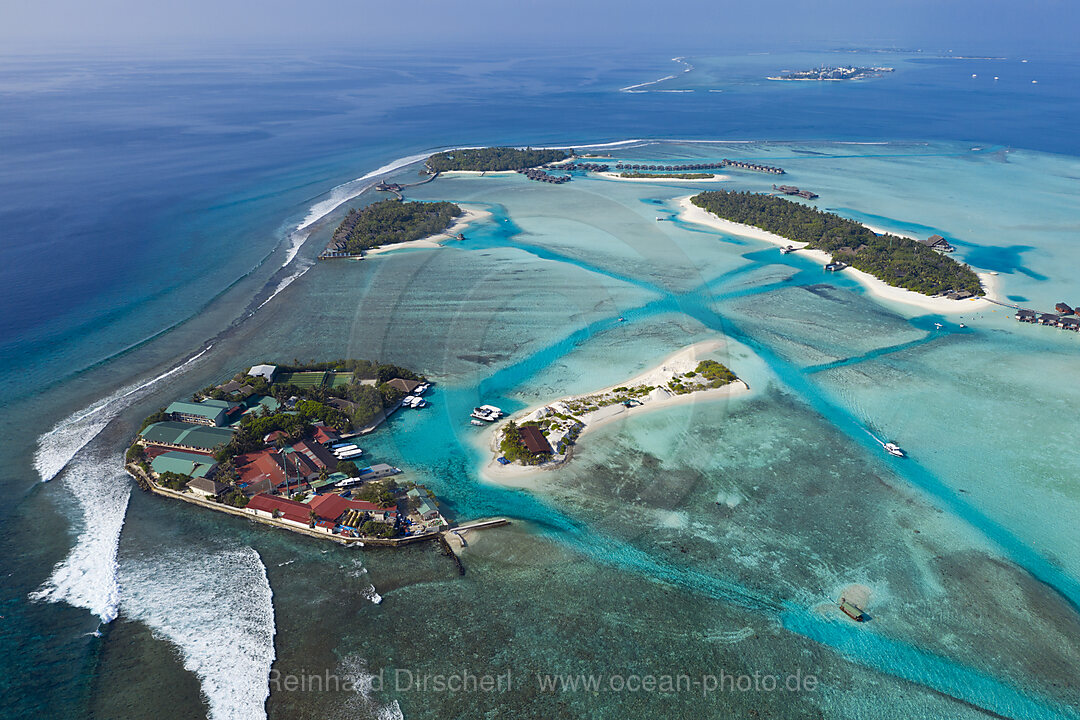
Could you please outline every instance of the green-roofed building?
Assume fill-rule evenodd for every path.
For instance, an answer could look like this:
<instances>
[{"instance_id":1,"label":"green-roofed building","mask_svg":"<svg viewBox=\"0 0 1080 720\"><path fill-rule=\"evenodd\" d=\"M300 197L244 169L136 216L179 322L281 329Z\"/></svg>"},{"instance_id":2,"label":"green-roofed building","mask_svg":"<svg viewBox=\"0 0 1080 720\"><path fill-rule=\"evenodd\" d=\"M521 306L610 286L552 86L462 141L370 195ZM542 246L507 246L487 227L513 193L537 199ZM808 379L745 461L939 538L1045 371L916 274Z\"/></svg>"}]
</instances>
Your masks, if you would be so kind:
<instances>
[{"instance_id":1,"label":"green-roofed building","mask_svg":"<svg viewBox=\"0 0 1080 720\"><path fill-rule=\"evenodd\" d=\"M273 413L278 411L281 407L281 403L273 397L264 395L253 395L246 399L245 404L248 408L244 414L260 412L263 407L267 413Z\"/></svg>"},{"instance_id":2,"label":"green-roofed building","mask_svg":"<svg viewBox=\"0 0 1080 720\"><path fill-rule=\"evenodd\" d=\"M159 474L171 472L196 478L210 478L216 470L217 464L212 457L183 451L170 451L155 457L151 462L151 467L153 471Z\"/></svg>"},{"instance_id":3,"label":"green-roofed building","mask_svg":"<svg viewBox=\"0 0 1080 720\"><path fill-rule=\"evenodd\" d=\"M143 430L140 434L144 441L149 444L195 450L210 451L230 441L234 435L231 430L224 428L208 427L204 425L197 425L173 421L165 421L152 424Z\"/></svg>"},{"instance_id":4,"label":"green-roofed building","mask_svg":"<svg viewBox=\"0 0 1080 720\"><path fill-rule=\"evenodd\" d=\"M416 487L407 491L407 496L418 500L417 512L424 520L430 520L439 516L439 511L428 495Z\"/></svg>"},{"instance_id":5,"label":"green-roofed building","mask_svg":"<svg viewBox=\"0 0 1080 720\"><path fill-rule=\"evenodd\" d=\"M236 404L222 400L206 399L201 402L177 401L169 405L166 410L173 420L187 423L214 426L219 427L226 424L229 412Z\"/></svg>"}]
</instances>

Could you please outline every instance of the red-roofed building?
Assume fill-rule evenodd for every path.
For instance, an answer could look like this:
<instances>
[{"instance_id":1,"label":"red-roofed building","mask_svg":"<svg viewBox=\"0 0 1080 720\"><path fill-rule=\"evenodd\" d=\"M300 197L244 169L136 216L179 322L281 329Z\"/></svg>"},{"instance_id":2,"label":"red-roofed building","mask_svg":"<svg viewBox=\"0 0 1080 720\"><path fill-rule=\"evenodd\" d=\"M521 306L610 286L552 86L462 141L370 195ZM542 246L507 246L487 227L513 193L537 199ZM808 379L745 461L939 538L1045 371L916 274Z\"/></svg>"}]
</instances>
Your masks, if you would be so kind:
<instances>
[{"instance_id":1,"label":"red-roofed building","mask_svg":"<svg viewBox=\"0 0 1080 720\"><path fill-rule=\"evenodd\" d=\"M272 518L308 527L310 522L310 507L303 503L279 497L263 494L258 494L251 498L245 509L255 515L261 517Z\"/></svg>"},{"instance_id":2,"label":"red-roofed building","mask_svg":"<svg viewBox=\"0 0 1080 720\"><path fill-rule=\"evenodd\" d=\"M539 427L528 425L523 425L518 428L520 437L522 442L529 451L535 454L548 453L552 453L552 449L548 440Z\"/></svg>"},{"instance_id":3,"label":"red-roofed building","mask_svg":"<svg viewBox=\"0 0 1080 720\"><path fill-rule=\"evenodd\" d=\"M350 510L369 513L377 519L396 520L398 513L396 507L384 508L372 502L346 499L336 494L316 495L309 504L320 519L337 521L345 513Z\"/></svg>"},{"instance_id":4,"label":"red-roofed building","mask_svg":"<svg viewBox=\"0 0 1080 720\"><path fill-rule=\"evenodd\" d=\"M327 494L323 495L316 495L309 503L310 507L315 510L317 516L321 519L328 521L336 521L349 507L349 501L336 494Z\"/></svg>"},{"instance_id":5,"label":"red-roofed building","mask_svg":"<svg viewBox=\"0 0 1080 720\"><path fill-rule=\"evenodd\" d=\"M337 431L330 427L323 425L316 425L313 432L313 436L316 441L324 445L339 441L341 436Z\"/></svg>"},{"instance_id":6,"label":"red-roofed building","mask_svg":"<svg viewBox=\"0 0 1080 720\"><path fill-rule=\"evenodd\" d=\"M294 451L304 459L310 462L314 468L314 473L317 475L320 468L336 469L338 460L330 450L314 441L305 439L294 443L292 447Z\"/></svg>"},{"instance_id":7,"label":"red-roofed building","mask_svg":"<svg viewBox=\"0 0 1080 720\"><path fill-rule=\"evenodd\" d=\"M270 444L276 442L278 439L287 438L287 434L281 430L276 430L264 436L263 440L265 444Z\"/></svg>"},{"instance_id":8,"label":"red-roofed building","mask_svg":"<svg viewBox=\"0 0 1080 720\"><path fill-rule=\"evenodd\" d=\"M350 511L369 514L373 520L392 524L397 522L398 516L397 507L384 508L372 502L346 499L336 494L326 494L318 495L311 499L309 505L320 519L337 522L341 521Z\"/></svg>"},{"instance_id":9,"label":"red-roofed building","mask_svg":"<svg viewBox=\"0 0 1080 720\"><path fill-rule=\"evenodd\" d=\"M265 479L270 481L272 487L282 485L289 479L286 474L281 456L276 450L266 449L261 451L239 455L234 458L234 465L239 475L241 484L250 485Z\"/></svg>"}]
</instances>

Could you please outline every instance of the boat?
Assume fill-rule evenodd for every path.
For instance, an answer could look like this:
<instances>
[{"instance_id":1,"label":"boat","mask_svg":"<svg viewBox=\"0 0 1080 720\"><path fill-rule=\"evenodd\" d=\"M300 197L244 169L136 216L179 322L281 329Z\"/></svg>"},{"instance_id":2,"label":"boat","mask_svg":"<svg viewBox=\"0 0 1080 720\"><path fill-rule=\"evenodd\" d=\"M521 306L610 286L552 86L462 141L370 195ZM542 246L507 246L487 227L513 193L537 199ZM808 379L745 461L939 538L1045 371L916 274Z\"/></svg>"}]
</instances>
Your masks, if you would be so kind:
<instances>
[{"instance_id":1,"label":"boat","mask_svg":"<svg viewBox=\"0 0 1080 720\"><path fill-rule=\"evenodd\" d=\"M882 444L883 449L889 454L894 456L903 458L905 455L904 451L896 444L891 442L887 442Z\"/></svg>"},{"instance_id":2,"label":"boat","mask_svg":"<svg viewBox=\"0 0 1080 720\"><path fill-rule=\"evenodd\" d=\"M470 421L471 425L476 426L483 426L486 424L482 421L477 419L474 419Z\"/></svg>"},{"instance_id":3,"label":"boat","mask_svg":"<svg viewBox=\"0 0 1080 720\"><path fill-rule=\"evenodd\" d=\"M866 622L866 616L862 609L859 608L842 596L839 602L839 607L844 614L857 622Z\"/></svg>"},{"instance_id":4,"label":"boat","mask_svg":"<svg viewBox=\"0 0 1080 720\"><path fill-rule=\"evenodd\" d=\"M337 455L338 460L347 460L352 459L358 457L362 455L364 451L358 448L358 449L351 451L344 452Z\"/></svg>"},{"instance_id":5,"label":"boat","mask_svg":"<svg viewBox=\"0 0 1080 720\"><path fill-rule=\"evenodd\" d=\"M797 249L792 246L789 245L780 249L781 254L789 254L795 251Z\"/></svg>"},{"instance_id":6,"label":"boat","mask_svg":"<svg viewBox=\"0 0 1080 720\"><path fill-rule=\"evenodd\" d=\"M959 326L961 328L966 328L966 325L964 323L960 323Z\"/></svg>"},{"instance_id":7,"label":"boat","mask_svg":"<svg viewBox=\"0 0 1080 720\"><path fill-rule=\"evenodd\" d=\"M490 405L475 407L470 417L487 422L494 422L504 415L501 409Z\"/></svg>"}]
</instances>

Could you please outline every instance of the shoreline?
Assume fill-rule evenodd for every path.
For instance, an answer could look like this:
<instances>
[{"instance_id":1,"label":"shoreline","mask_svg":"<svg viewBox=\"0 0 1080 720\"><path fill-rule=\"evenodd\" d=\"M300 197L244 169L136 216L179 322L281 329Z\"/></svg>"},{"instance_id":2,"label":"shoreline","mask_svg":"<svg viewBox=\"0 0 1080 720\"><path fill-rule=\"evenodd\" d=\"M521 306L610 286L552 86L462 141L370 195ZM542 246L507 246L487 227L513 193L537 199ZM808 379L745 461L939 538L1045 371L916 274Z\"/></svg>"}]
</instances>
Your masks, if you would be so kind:
<instances>
[{"instance_id":1,"label":"shoreline","mask_svg":"<svg viewBox=\"0 0 1080 720\"><path fill-rule=\"evenodd\" d=\"M376 247L364 251L364 256L384 254L396 250L409 248L414 249L433 249L443 247L443 242L456 240L456 234L463 232L471 224L488 218L492 215L489 211L461 206L464 214L455 219L454 223L441 232L415 240Z\"/></svg>"},{"instance_id":2,"label":"shoreline","mask_svg":"<svg viewBox=\"0 0 1080 720\"><path fill-rule=\"evenodd\" d=\"M982 311L993 307L991 300L1000 300L1000 278L987 272L976 272L986 296L956 300L941 297L930 297L917 292L893 286L865 272L848 266L839 272L845 273L861 285L874 298L917 308L931 312L945 314ZM807 243L794 241L756 227L722 219L695 205L690 201L691 195L677 199L680 211L676 216L681 220L707 226L722 232L762 241L781 247L793 246L799 250L799 254L823 265L831 261L831 256L822 250L806 250ZM874 232L880 234L878 229L863 225Z\"/></svg>"},{"instance_id":3,"label":"shoreline","mask_svg":"<svg viewBox=\"0 0 1080 720\"><path fill-rule=\"evenodd\" d=\"M683 348L665 358L660 364L631 378L604 388L580 394L564 396L546 403L534 405L507 418L494 429L488 446L493 456L480 469L481 476L496 484L518 487L529 487L531 483L521 481L542 472L554 470L572 460L574 448L586 434L616 420L644 414L656 410L746 394L750 392L750 386L740 378L722 386L673 395L665 393L665 397L643 396L640 400L641 404L634 407L627 407L619 403L603 406L594 411L574 416L582 422L582 428L563 458L538 465L501 465L495 460L501 453L498 447L499 431L508 420L520 421L545 408L586 397L604 394L620 387L631 387L639 385L659 385L669 382L675 373L684 373L695 368L708 355L726 346L724 339L702 341Z\"/></svg>"}]
</instances>

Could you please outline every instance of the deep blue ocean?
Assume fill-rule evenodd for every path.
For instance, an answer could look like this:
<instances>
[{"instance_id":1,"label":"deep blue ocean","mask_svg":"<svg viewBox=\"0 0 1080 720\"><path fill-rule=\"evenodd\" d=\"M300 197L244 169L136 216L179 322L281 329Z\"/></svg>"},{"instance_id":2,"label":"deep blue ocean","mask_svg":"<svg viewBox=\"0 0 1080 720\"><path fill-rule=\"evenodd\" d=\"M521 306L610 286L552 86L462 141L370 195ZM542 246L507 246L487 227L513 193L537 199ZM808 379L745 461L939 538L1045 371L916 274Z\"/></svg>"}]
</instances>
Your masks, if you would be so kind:
<instances>
[{"instance_id":1,"label":"deep blue ocean","mask_svg":"<svg viewBox=\"0 0 1080 720\"><path fill-rule=\"evenodd\" d=\"M866 64L895 63L898 72L872 82L780 84L760 80L776 70L852 61L849 54L794 52L755 56L679 50L696 66L676 87L694 92L620 92L682 70L666 53L593 53L555 48L542 51L495 50L398 54L258 51L173 56L4 56L0 61L0 365L6 371L0 389L0 576L0 711L3 717L138 717L138 706L171 716L154 683L137 684L139 666L164 674L182 675L179 662L147 640L145 629L103 629L110 646L93 637L99 622L82 608L26 600L73 545L70 521L81 501L76 490L50 492L41 475L56 476L70 456L44 471L39 439L57 423L132 383L165 373L231 328L233 343L274 336L277 329L244 321L288 276L294 231L333 190L399 159L457 145L594 145L629 139L886 142L958 142L1080 156L1074 117L1080 108L1080 59L1030 54L991 60L908 55L858 56ZM161 522L160 532L182 549L185 532L202 532L215 521L170 518L157 509L135 524L135 532ZM99 704L107 683L97 672L102 666L132 689L115 704ZM133 416L190 386L182 383L140 400L125 412ZM548 511L508 493L503 510L517 502L540 524ZM122 448L128 428L105 427L99 442ZM186 703L200 691L186 675L172 691ZM286 358L307 356L307 347L282 349ZM184 573L180 563L145 571ZM272 715L287 717L296 709L282 704ZM275 595L302 592L298 587L274 588Z\"/></svg>"}]
</instances>

